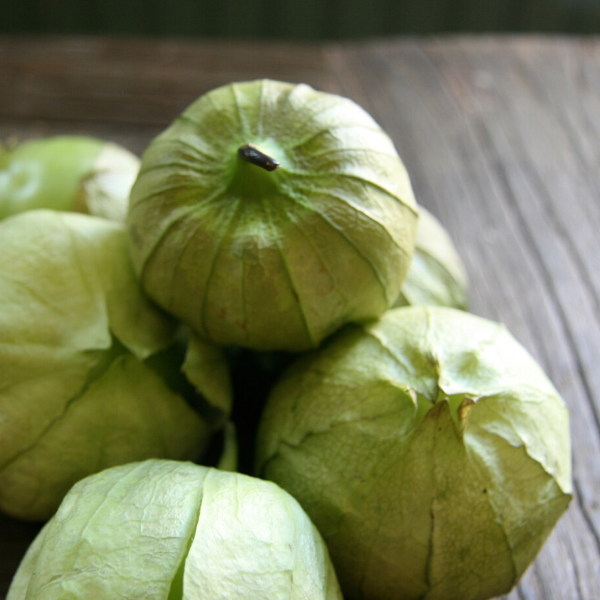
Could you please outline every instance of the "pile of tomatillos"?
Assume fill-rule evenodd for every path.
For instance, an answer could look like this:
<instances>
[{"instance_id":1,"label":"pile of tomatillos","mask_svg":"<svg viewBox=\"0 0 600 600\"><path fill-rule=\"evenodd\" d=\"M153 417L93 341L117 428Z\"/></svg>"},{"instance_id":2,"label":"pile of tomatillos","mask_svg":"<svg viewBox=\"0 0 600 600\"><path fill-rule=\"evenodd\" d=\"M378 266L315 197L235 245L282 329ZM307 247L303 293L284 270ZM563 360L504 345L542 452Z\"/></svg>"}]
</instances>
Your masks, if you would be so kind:
<instances>
[{"instance_id":1,"label":"pile of tomatillos","mask_svg":"<svg viewBox=\"0 0 600 600\"><path fill-rule=\"evenodd\" d=\"M148 145L141 160L114 143L70 135L27 142L0 150L0 510L16 518L47 521L25 555L11 585L8 600L122 599L177 600L223 599L482 600L509 592L533 560L571 500L571 463L568 414L560 396L535 361L503 326L468 313L464 267L443 225L415 202L408 174L389 137L366 112L350 100L300 85L263 80L227 85L204 94Z\"/></svg>"}]
</instances>

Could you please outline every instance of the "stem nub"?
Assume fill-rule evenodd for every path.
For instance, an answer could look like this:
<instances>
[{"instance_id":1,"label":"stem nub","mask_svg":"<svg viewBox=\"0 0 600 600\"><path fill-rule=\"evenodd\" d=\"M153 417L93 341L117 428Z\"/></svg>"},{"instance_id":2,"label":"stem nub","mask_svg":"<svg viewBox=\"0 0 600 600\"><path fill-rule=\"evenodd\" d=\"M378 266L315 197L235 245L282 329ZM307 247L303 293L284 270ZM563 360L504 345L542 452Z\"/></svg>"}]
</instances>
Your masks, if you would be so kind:
<instances>
[{"instance_id":1,"label":"stem nub","mask_svg":"<svg viewBox=\"0 0 600 600\"><path fill-rule=\"evenodd\" d=\"M268 171L273 171L280 167L280 163L276 160L265 154L252 144L248 143L240 147L238 151L239 156L246 161L252 164L260 167Z\"/></svg>"}]
</instances>

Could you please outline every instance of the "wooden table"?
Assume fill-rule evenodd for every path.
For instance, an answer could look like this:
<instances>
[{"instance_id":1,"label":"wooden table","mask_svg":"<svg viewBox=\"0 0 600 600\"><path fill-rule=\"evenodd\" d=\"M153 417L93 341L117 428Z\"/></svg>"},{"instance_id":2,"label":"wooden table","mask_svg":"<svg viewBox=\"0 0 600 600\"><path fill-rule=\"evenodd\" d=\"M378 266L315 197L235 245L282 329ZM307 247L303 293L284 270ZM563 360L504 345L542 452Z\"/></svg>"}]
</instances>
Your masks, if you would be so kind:
<instances>
[{"instance_id":1,"label":"wooden table","mask_svg":"<svg viewBox=\"0 0 600 600\"><path fill-rule=\"evenodd\" d=\"M600 600L600 234L600 39L461 37L440 39L402 39L346 45L316 45L87 39L0 39L0 138L27 138L60 133L87 133L119 142L137 153L183 109L202 92L230 81L265 77L308 83L320 89L349 96L366 108L391 135L411 174L417 199L440 218L454 239L469 273L471 311L504 323L542 365L569 405L573 438L575 496L569 510L520 584L508 597L512 600ZM39 527L1 517L0 522L0 598L4 593L26 547Z\"/></svg>"}]
</instances>

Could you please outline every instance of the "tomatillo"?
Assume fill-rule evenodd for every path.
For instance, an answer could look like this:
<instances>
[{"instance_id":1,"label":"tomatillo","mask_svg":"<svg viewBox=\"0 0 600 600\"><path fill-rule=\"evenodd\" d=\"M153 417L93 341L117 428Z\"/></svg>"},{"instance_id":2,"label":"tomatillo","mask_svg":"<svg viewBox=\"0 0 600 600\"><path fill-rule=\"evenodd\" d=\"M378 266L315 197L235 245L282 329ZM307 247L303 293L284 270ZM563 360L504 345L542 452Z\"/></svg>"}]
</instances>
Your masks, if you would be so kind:
<instances>
[{"instance_id":1,"label":"tomatillo","mask_svg":"<svg viewBox=\"0 0 600 600\"><path fill-rule=\"evenodd\" d=\"M482 600L509 592L532 561L571 500L571 455L568 412L561 398L535 361L502 325L448 307L409 307L390 310L378 321L346 327L321 349L298 360L279 381L268 400L258 434L257 473L279 484L297 498L325 539L346 598L377 600Z\"/></svg>"},{"instance_id":2,"label":"tomatillo","mask_svg":"<svg viewBox=\"0 0 600 600\"><path fill-rule=\"evenodd\" d=\"M66 497L58 511L32 543L14 578L6 600L112 600L116 598L154 600L342 600L338 584L324 543L314 526L296 501L275 484L247 476L175 461L150 460L105 470L76 484Z\"/></svg>"},{"instance_id":3,"label":"tomatillo","mask_svg":"<svg viewBox=\"0 0 600 600\"><path fill-rule=\"evenodd\" d=\"M394 307L417 305L448 306L464 310L468 308L468 284L465 267L448 232L433 214L423 207L419 205L419 218L416 239L416 244L409 270Z\"/></svg>"},{"instance_id":4,"label":"tomatillo","mask_svg":"<svg viewBox=\"0 0 600 600\"><path fill-rule=\"evenodd\" d=\"M227 368L220 350L193 336L186 340L186 349L180 350L177 323L151 302L140 289L130 262L125 225L98 217L48 210L31 210L0 221L0 510L19 518L44 520L52 515L71 486L80 479L103 468L152 457L179 459L199 459L211 433L212 424L191 407L190 401L211 405L226 416L231 401Z\"/></svg>"},{"instance_id":5,"label":"tomatillo","mask_svg":"<svg viewBox=\"0 0 600 600\"><path fill-rule=\"evenodd\" d=\"M302 351L313 348L344 323L379 316L396 301L414 249L417 210L408 174L389 137L363 109L349 99L315 90L306 85L262 80L225 85L200 97L148 146L143 156L140 173L132 189L128 219L134 263L145 291L163 308L191 326L201 336L216 343L265 350Z\"/></svg>"},{"instance_id":6,"label":"tomatillo","mask_svg":"<svg viewBox=\"0 0 600 600\"><path fill-rule=\"evenodd\" d=\"M23 211L44 208L80 212L123 222L127 214L129 194L138 172L140 162L138 157L120 145L89 136L64 135L31 140L6 148L0 147L0 219Z\"/></svg>"}]
</instances>

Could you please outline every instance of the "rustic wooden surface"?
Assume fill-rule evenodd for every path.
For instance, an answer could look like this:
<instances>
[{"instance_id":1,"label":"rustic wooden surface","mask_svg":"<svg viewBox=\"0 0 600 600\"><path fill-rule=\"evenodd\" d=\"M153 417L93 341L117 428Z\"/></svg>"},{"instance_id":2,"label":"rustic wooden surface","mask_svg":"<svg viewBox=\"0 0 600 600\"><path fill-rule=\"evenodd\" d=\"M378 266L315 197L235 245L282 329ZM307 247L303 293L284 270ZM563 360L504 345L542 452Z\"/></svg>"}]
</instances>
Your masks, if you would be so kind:
<instances>
[{"instance_id":1,"label":"rustic wooden surface","mask_svg":"<svg viewBox=\"0 0 600 600\"><path fill-rule=\"evenodd\" d=\"M138 152L187 105L206 90L231 81L266 77L306 82L317 88L350 96L370 112L391 135L410 172L418 201L435 213L449 230L469 272L471 312L503 322L540 362L569 405L573 437L575 496L570 508L519 585L507 598L514 600L600 600L600 235L600 39L462 37L437 39L405 39L342 45L315 45L129 40L0 38L0 139L22 139L60 133L86 133L110 139ZM39 526L0 517L0 595L2 599L23 552Z\"/></svg>"}]
</instances>

